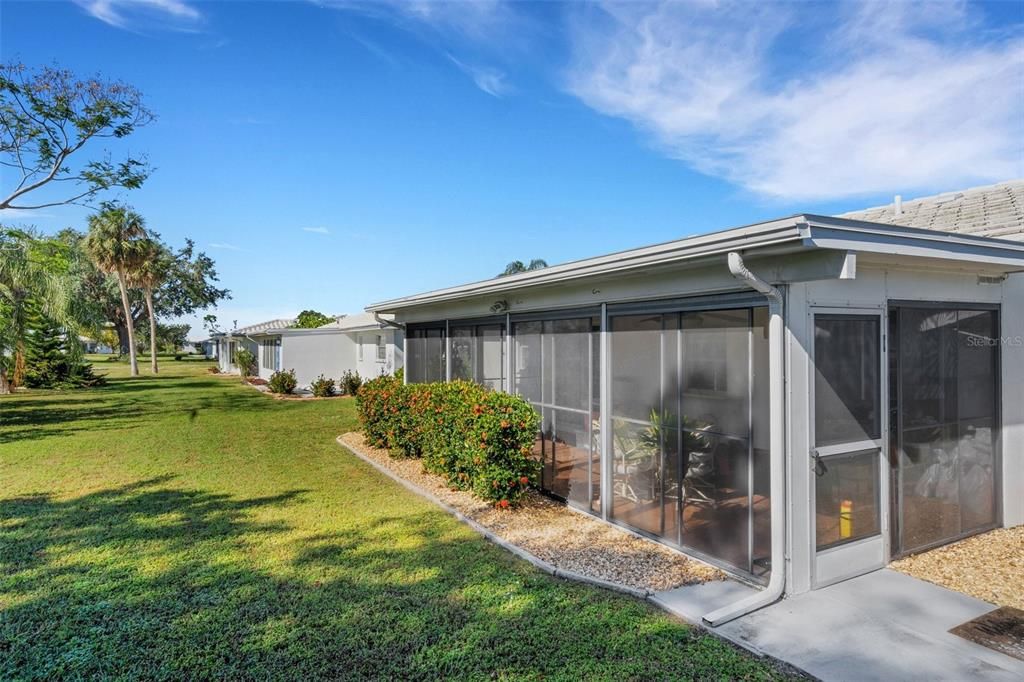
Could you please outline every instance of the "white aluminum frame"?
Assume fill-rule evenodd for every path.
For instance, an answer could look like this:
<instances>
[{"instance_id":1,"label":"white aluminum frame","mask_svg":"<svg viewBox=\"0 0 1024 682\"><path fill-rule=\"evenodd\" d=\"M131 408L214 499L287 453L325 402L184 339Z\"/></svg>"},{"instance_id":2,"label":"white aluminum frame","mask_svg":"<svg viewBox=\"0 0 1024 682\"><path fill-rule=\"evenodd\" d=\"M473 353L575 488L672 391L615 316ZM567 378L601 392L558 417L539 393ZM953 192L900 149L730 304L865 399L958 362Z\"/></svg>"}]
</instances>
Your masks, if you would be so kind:
<instances>
[{"instance_id":1,"label":"white aluminum frame","mask_svg":"<svg viewBox=\"0 0 1024 682\"><path fill-rule=\"evenodd\" d=\"M827 305L811 302L807 307L807 326L810 342L807 357L808 386L810 410L807 415L809 440L808 465L812 473L810 480L809 505L811 556L810 576L812 588L821 588L884 567L890 555L890 486L888 460L889 427L888 346L887 308L884 303L873 304ZM816 370L814 340L815 320L816 315L863 317L877 317L879 322L878 372L879 386L879 438L816 446L815 421L815 396ZM816 541L816 478L813 474L816 462L815 454L823 459L854 454L877 449L878 478L879 534L818 551Z\"/></svg>"}]
</instances>

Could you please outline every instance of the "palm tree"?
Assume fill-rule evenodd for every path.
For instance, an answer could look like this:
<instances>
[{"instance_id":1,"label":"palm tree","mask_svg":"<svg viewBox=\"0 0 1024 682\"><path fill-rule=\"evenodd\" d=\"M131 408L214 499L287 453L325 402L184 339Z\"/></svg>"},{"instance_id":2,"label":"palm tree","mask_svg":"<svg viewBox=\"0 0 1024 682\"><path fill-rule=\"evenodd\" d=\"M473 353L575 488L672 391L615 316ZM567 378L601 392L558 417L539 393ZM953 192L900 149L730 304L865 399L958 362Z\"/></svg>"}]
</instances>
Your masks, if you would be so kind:
<instances>
[{"instance_id":1,"label":"palm tree","mask_svg":"<svg viewBox=\"0 0 1024 682\"><path fill-rule=\"evenodd\" d=\"M513 261L508 264L503 272L498 275L499 277L511 275L529 271L532 271L548 267L548 263L543 259L532 259L528 265L519 260Z\"/></svg>"},{"instance_id":2,"label":"palm tree","mask_svg":"<svg viewBox=\"0 0 1024 682\"><path fill-rule=\"evenodd\" d=\"M37 234L29 230L14 230L0 227L0 394L9 393L11 388L21 384L24 377L26 339L30 305L34 301L45 314L62 326L73 328L77 324L73 318L74 280L66 268L57 267L53 260L46 257L47 243ZM5 348L13 351L14 365L12 378L8 381L4 354Z\"/></svg>"},{"instance_id":3,"label":"palm tree","mask_svg":"<svg viewBox=\"0 0 1024 682\"><path fill-rule=\"evenodd\" d=\"M116 274L125 315L129 340L129 351L131 376L138 376L138 371L133 324L128 295L127 277L138 268L145 258L145 243L149 236L142 216L128 207L108 202L98 212L88 218L89 230L84 243L85 249L100 270L104 272Z\"/></svg>"},{"instance_id":4,"label":"palm tree","mask_svg":"<svg viewBox=\"0 0 1024 682\"><path fill-rule=\"evenodd\" d=\"M141 258L137 267L127 273L128 284L135 288L140 288L143 292L148 312L150 328L150 345L151 369L154 374L158 373L157 348L157 326L153 300L153 291L165 281L170 268L171 254L165 245L160 242L157 235L140 240L139 246Z\"/></svg>"}]
</instances>

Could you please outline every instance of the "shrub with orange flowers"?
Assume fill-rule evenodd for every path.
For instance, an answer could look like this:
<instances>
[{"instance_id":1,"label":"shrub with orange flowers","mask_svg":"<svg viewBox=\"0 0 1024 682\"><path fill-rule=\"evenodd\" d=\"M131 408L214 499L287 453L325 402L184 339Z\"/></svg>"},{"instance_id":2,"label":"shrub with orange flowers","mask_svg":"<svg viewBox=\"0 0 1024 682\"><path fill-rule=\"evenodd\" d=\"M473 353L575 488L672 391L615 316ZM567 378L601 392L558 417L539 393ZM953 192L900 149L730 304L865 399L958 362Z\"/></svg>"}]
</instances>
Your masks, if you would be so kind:
<instances>
[{"instance_id":1,"label":"shrub with orange flowers","mask_svg":"<svg viewBox=\"0 0 1024 682\"><path fill-rule=\"evenodd\" d=\"M392 377L380 377L364 384L356 398L367 442L377 447L388 448L395 457L422 457L426 470L444 477L450 487L468 491L503 508L516 504L539 475L539 466L532 453L540 419L533 407L520 397L494 391L469 381L426 384L404 384Z\"/></svg>"}]
</instances>

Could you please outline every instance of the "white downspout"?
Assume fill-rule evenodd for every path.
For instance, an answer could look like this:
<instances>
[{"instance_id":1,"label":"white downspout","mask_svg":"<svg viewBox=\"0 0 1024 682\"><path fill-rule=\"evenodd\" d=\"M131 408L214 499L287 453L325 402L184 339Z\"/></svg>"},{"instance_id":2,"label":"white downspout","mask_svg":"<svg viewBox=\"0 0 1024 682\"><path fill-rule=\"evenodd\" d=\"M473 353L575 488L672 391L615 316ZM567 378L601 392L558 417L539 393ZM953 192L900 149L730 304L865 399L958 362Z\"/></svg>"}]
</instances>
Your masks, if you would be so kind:
<instances>
[{"instance_id":1,"label":"white downspout","mask_svg":"<svg viewBox=\"0 0 1024 682\"><path fill-rule=\"evenodd\" d=\"M785 584L786 548L785 441L785 412L784 299L781 291L758 277L746 267L739 253L731 251L728 255L728 266L732 275L768 298L770 319L769 324L770 478L771 510L771 575L767 587L763 590L705 615L703 621L714 628L774 602L783 596Z\"/></svg>"},{"instance_id":2,"label":"white downspout","mask_svg":"<svg viewBox=\"0 0 1024 682\"><path fill-rule=\"evenodd\" d=\"M390 327L401 330L405 330L406 326L405 324L396 322L392 320L389 320L383 317L378 313L374 311L373 315L376 322L380 325Z\"/></svg>"}]
</instances>

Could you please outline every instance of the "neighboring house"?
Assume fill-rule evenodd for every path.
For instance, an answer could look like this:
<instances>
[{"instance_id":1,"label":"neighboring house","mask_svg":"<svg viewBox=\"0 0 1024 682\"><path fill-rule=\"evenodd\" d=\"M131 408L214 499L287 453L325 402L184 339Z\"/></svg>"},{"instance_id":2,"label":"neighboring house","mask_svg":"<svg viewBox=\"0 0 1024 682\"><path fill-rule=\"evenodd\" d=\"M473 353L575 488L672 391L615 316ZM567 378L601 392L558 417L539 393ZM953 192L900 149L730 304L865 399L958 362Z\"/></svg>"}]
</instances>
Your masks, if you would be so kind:
<instances>
[{"instance_id":1,"label":"neighboring house","mask_svg":"<svg viewBox=\"0 0 1024 682\"><path fill-rule=\"evenodd\" d=\"M257 356L257 362L259 358L259 348L252 336L265 330L286 327L294 323L293 319L281 318L244 327L228 332L224 332L212 335L211 339L217 341L217 350L216 355L221 372L228 373L238 373L239 369L235 362L235 353L240 349L245 348Z\"/></svg>"},{"instance_id":2,"label":"neighboring house","mask_svg":"<svg viewBox=\"0 0 1024 682\"><path fill-rule=\"evenodd\" d=\"M258 346L257 361L260 377L266 379L278 369L294 370L299 387L308 387L320 374L338 380L346 370L357 372L364 378L372 378L381 374L390 374L403 366L403 331L377 319L372 314L342 316L334 322L318 328L293 328L287 325L266 327L249 335Z\"/></svg>"},{"instance_id":3,"label":"neighboring house","mask_svg":"<svg viewBox=\"0 0 1024 682\"><path fill-rule=\"evenodd\" d=\"M109 345L89 337L80 335L79 340L82 346L83 352L94 354L111 354L115 351Z\"/></svg>"},{"instance_id":4,"label":"neighboring house","mask_svg":"<svg viewBox=\"0 0 1024 682\"><path fill-rule=\"evenodd\" d=\"M193 342L194 347L202 352L207 359L216 359L218 356L218 339L214 338L208 338L194 343Z\"/></svg>"},{"instance_id":5,"label":"neighboring house","mask_svg":"<svg viewBox=\"0 0 1024 682\"><path fill-rule=\"evenodd\" d=\"M392 324L394 316L382 315L379 321L373 314L362 313L344 317L335 323L326 325L345 334L351 342L351 358L352 368L363 378L370 379L383 374L392 374L404 366L404 330Z\"/></svg>"},{"instance_id":6,"label":"neighboring house","mask_svg":"<svg viewBox=\"0 0 1024 682\"><path fill-rule=\"evenodd\" d=\"M366 310L391 315L407 328L406 380L416 382L466 378L521 395L535 405L543 420L535 451L542 464L541 486L577 508L698 556L752 582L768 584L761 601L817 588L885 566L892 559L1000 526L1024 524L1024 284L1024 222L1024 182L1012 182L834 217L804 214L377 303Z\"/></svg>"}]
</instances>

